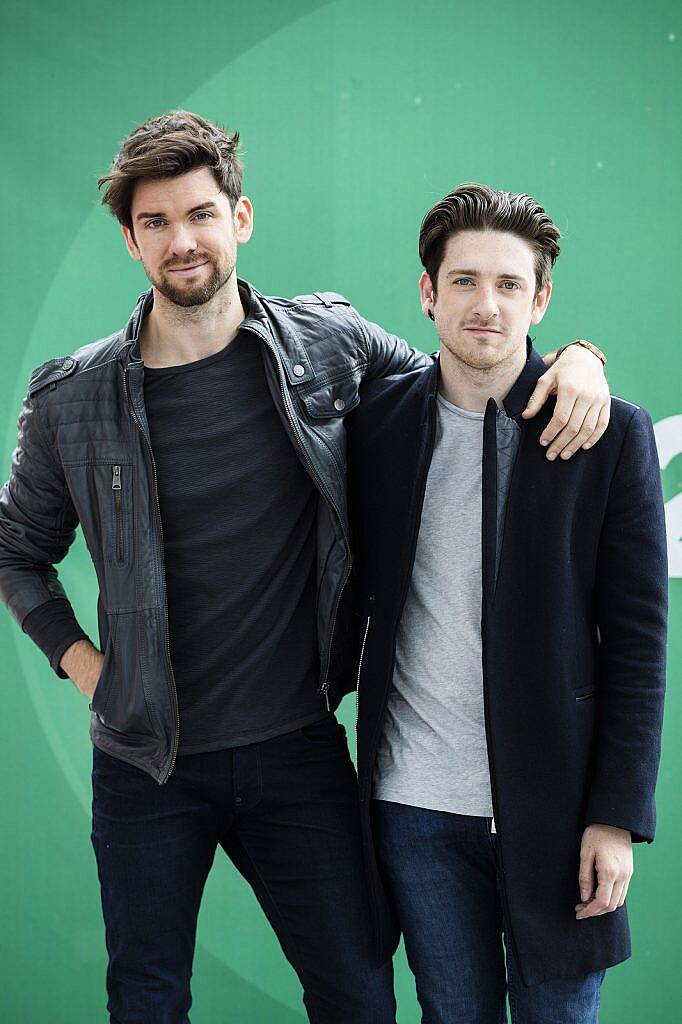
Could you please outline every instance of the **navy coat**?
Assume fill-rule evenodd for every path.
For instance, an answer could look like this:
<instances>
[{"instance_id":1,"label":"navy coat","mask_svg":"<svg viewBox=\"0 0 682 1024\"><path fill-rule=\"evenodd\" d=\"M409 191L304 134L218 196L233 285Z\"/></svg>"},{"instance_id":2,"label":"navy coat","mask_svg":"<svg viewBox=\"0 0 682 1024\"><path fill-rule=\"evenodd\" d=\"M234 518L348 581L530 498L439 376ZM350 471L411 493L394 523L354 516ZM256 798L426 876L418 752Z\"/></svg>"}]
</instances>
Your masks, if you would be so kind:
<instances>
[{"instance_id":1,"label":"navy coat","mask_svg":"<svg viewBox=\"0 0 682 1024\"><path fill-rule=\"evenodd\" d=\"M529 344L528 362L504 403L507 414L519 420L521 437L509 487L500 555L496 574L496 406L490 399L484 420L482 537L483 567L482 633L485 718L505 926L527 984L579 976L616 964L631 955L626 908L577 922L579 851L583 829L592 822L630 829L635 840L653 841L655 826L654 789L659 760L665 675L667 577L665 529L660 475L651 419L645 410L614 398L610 427L594 450L551 463L538 440L552 413L552 401L529 422L519 417L545 365ZM350 513L363 615L363 645L358 668L357 745L364 853L378 960L393 954L399 937L398 924L378 871L371 826L371 780L394 664L396 632L409 585L435 428L438 362L425 370L370 383L359 406L347 420Z\"/></svg>"}]
</instances>

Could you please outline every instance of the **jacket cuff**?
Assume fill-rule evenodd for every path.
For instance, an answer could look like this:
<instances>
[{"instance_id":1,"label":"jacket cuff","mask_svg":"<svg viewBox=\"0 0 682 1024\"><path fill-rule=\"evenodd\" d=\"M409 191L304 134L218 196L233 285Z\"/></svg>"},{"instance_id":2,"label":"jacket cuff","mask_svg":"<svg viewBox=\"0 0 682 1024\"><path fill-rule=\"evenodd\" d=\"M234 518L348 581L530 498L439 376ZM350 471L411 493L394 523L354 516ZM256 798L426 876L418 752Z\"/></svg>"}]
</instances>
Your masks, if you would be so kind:
<instances>
[{"instance_id":1,"label":"jacket cuff","mask_svg":"<svg viewBox=\"0 0 682 1024\"><path fill-rule=\"evenodd\" d=\"M58 666L63 655L72 644L80 640L89 640L89 638L79 625L70 602L65 598L49 600L31 611L22 622L22 629L44 653L56 674L61 678L68 678L67 674Z\"/></svg>"},{"instance_id":2,"label":"jacket cuff","mask_svg":"<svg viewBox=\"0 0 682 1024\"><path fill-rule=\"evenodd\" d=\"M645 843L653 843L655 835L655 810L646 815L641 815L639 821L630 813L617 813L612 809L595 806L589 810L584 820L584 828L593 825L607 825L630 832L633 843L647 842Z\"/></svg>"}]
</instances>

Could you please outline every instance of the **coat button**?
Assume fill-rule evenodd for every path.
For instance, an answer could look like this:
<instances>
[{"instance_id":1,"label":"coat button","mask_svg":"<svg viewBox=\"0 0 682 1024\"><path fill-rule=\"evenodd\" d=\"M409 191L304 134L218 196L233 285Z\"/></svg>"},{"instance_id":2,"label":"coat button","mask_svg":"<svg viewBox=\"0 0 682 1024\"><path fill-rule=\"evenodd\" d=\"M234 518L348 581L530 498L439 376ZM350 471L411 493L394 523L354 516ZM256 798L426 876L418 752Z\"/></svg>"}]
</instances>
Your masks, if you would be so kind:
<instances>
[{"instance_id":1,"label":"coat button","mask_svg":"<svg viewBox=\"0 0 682 1024\"><path fill-rule=\"evenodd\" d=\"M71 369L74 364L74 360L70 358L66 358L62 364L62 369L67 371Z\"/></svg>"},{"instance_id":2,"label":"coat button","mask_svg":"<svg viewBox=\"0 0 682 1024\"><path fill-rule=\"evenodd\" d=\"M343 399L337 398L334 402L334 406L336 410L340 412L344 409L346 404Z\"/></svg>"},{"instance_id":3,"label":"coat button","mask_svg":"<svg viewBox=\"0 0 682 1024\"><path fill-rule=\"evenodd\" d=\"M293 368L294 376L301 377L305 375L305 368L300 364L296 364Z\"/></svg>"}]
</instances>

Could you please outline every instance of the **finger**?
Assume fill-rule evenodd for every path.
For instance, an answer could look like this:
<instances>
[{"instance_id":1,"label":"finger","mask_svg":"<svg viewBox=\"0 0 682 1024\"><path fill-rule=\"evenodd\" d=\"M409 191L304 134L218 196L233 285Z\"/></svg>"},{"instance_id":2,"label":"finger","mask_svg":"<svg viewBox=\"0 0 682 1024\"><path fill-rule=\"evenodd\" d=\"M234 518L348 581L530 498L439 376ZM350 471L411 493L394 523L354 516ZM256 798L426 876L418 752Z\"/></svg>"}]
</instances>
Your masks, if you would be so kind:
<instances>
[{"instance_id":1,"label":"finger","mask_svg":"<svg viewBox=\"0 0 682 1024\"><path fill-rule=\"evenodd\" d=\"M632 875L630 872L624 881L620 897L620 901L618 905L621 906L625 903L627 896Z\"/></svg>"},{"instance_id":2,"label":"finger","mask_svg":"<svg viewBox=\"0 0 682 1024\"><path fill-rule=\"evenodd\" d=\"M612 876L608 876L602 871L592 905L595 917L602 913L607 913L610 905L615 880Z\"/></svg>"},{"instance_id":3,"label":"finger","mask_svg":"<svg viewBox=\"0 0 682 1024\"><path fill-rule=\"evenodd\" d=\"M579 876L579 886L581 899L584 904L594 895L595 885L595 879L594 862L595 860L594 851L588 850L584 852L581 850Z\"/></svg>"},{"instance_id":4,"label":"finger","mask_svg":"<svg viewBox=\"0 0 682 1024\"><path fill-rule=\"evenodd\" d=\"M615 883L609 907L609 912L612 912L622 906L625 900L624 893L627 887L627 879Z\"/></svg>"},{"instance_id":5,"label":"finger","mask_svg":"<svg viewBox=\"0 0 682 1024\"><path fill-rule=\"evenodd\" d=\"M593 436L581 445L585 449L592 447L601 437L608 426L610 418L610 397L602 404Z\"/></svg>"},{"instance_id":6,"label":"finger","mask_svg":"<svg viewBox=\"0 0 682 1024\"><path fill-rule=\"evenodd\" d=\"M547 370L539 379L536 384L535 388L528 401L527 405L522 414L523 418L529 418L537 414L544 404L549 396L554 393L556 388L555 375L552 370Z\"/></svg>"},{"instance_id":7,"label":"finger","mask_svg":"<svg viewBox=\"0 0 682 1024\"><path fill-rule=\"evenodd\" d=\"M593 900L588 903L576 916L579 919L598 916L602 915L608 911L614 884L613 877L606 878L603 873L599 879L599 883Z\"/></svg>"},{"instance_id":8,"label":"finger","mask_svg":"<svg viewBox=\"0 0 682 1024\"><path fill-rule=\"evenodd\" d=\"M551 444L560 432L566 427L570 420L576 400L576 393L569 394L565 388L563 395L557 398L556 403L552 417L540 436L540 443L544 445Z\"/></svg>"},{"instance_id":9,"label":"finger","mask_svg":"<svg viewBox=\"0 0 682 1024\"><path fill-rule=\"evenodd\" d=\"M582 427L586 415L589 409L590 403L588 399L583 398L579 398L574 404L567 422L565 426L557 435L553 440L548 452L548 458L551 454L554 457L563 453L568 446L573 444Z\"/></svg>"},{"instance_id":10,"label":"finger","mask_svg":"<svg viewBox=\"0 0 682 1024\"><path fill-rule=\"evenodd\" d=\"M573 439L567 444L561 453L561 458L565 460L569 458L581 447L590 447L584 443L594 436L602 403L596 402L589 407L580 429Z\"/></svg>"}]
</instances>

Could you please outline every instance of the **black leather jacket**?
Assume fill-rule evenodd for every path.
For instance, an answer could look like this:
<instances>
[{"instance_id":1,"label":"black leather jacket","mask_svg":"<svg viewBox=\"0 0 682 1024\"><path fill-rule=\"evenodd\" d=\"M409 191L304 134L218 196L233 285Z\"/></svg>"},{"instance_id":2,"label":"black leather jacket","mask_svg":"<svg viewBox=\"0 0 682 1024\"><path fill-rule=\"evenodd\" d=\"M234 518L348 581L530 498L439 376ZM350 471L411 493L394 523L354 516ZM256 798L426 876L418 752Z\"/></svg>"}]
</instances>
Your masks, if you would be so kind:
<instances>
[{"instance_id":1,"label":"black leather jacket","mask_svg":"<svg viewBox=\"0 0 682 1024\"><path fill-rule=\"evenodd\" d=\"M125 329L77 350L71 357L51 360L34 370L19 420L19 436L9 479L0 493L0 596L20 626L33 609L66 596L54 567L66 554L80 522L99 579L98 622L104 661L91 708L91 738L99 748L146 771L162 784L168 779L177 754L179 726L176 691L170 658L161 524L152 452L143 398L143 369L138 340L140 324L151 303L151 291L142 294ZM317 621L321 673L319 686L332 708L354 685L351 667L357 649L346 501L346 443L343 417L360 402L358 387L364 379L405 372L428 364L431 359L361 317L340 294L318 293L290 300L266 297L240 281L240 291L247 314L242 326L260 338L266 353L266 375L272 396L290 437L319 493L317 524Z\"/></svg>"}]
</instances>

